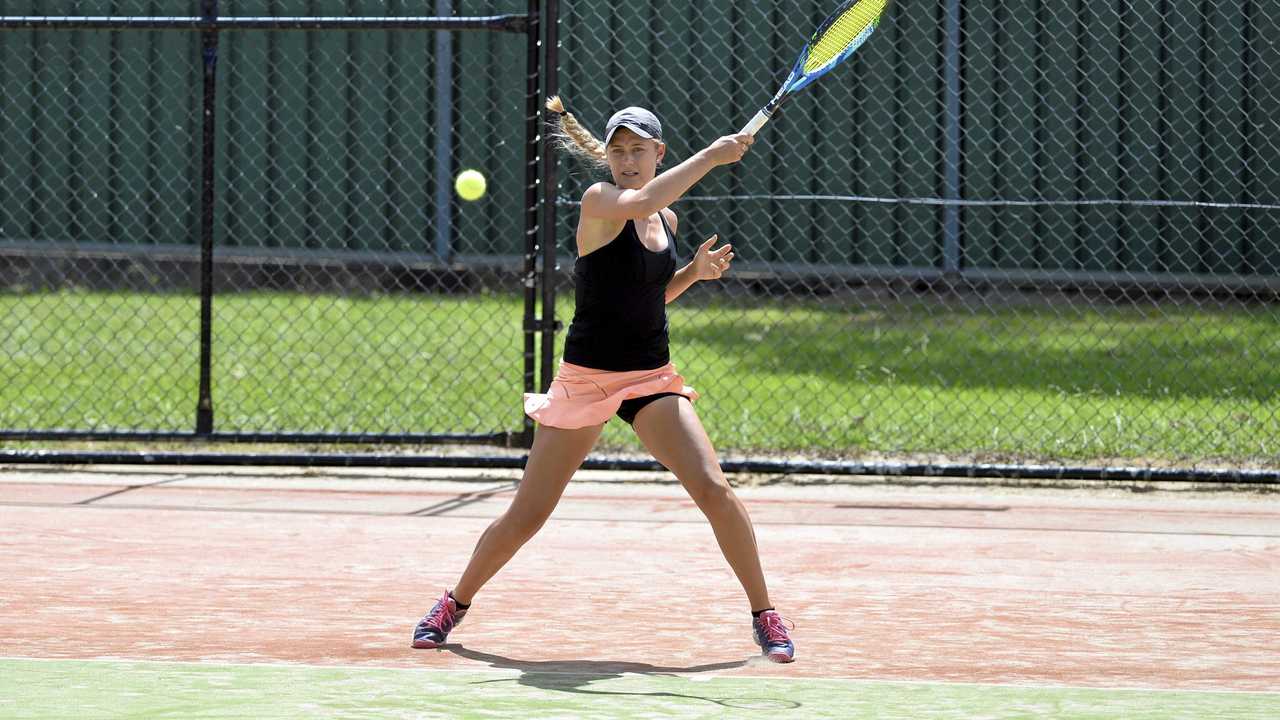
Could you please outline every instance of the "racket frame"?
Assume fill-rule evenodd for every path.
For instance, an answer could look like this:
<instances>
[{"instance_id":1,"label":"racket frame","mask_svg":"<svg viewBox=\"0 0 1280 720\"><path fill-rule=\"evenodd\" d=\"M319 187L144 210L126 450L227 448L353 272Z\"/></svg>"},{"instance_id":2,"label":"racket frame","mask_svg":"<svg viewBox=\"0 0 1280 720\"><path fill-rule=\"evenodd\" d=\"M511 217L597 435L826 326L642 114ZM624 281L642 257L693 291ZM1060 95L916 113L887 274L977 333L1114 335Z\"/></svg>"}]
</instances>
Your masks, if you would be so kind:
<instances>
[{"instance_id":1,"label":"racket frame","mask_svg":"<svg viewBox=\"0 0 1280 720\"><path fill-rule=\"evenodd\" d=\"M841 16L853 5L848 5L832 13L814 32L802 50L782 86L775 96L740 130L740 134L754 135L768 122L779 107L794 93L804 88L839 65L863 45L874 33L889 6L887 1L879 16L852 41L838 56L821 68L811 73L805 73L804 66L818 38Z\"/></svg>"}]
</instances>

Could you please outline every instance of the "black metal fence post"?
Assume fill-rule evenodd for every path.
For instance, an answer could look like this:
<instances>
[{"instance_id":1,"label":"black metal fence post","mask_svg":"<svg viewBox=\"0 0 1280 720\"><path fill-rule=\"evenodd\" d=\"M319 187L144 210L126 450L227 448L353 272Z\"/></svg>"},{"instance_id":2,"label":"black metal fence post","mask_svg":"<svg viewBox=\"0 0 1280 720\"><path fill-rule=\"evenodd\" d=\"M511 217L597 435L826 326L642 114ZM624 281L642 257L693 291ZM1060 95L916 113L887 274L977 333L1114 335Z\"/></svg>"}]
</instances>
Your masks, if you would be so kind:
<instances>
[{"instance_id":1,"label":"black metal fence post","mask_svg":"<svg viewBox=\"0 0 1280 720\"><path fill-rule=\"evenodd\" d=\"M556 158L549 138L544 138L540 179L542 203L539 225L543 259L542 276L542 352L541 385L543 390L549 387L553 377L557 324L555 313L556 288L555 281L557 268L556 239L557 222L556 203L557 195ZM558 0L546 0L543 10L543 29L542 64L545 95L549 97L558 94Z\"/></svg>"},{"instance_id":2,"label":"black metal fence post","mask_svg":"<svg viewBox=\"0 0 1280 720\"><path fill-rule=\"evenodd\" d=\"M542 132L540 52L541 0L529 0L527 9L531 27L527 36L526 53L526 112L525 187L525 237L523 275L524 309L523 326L524 354L524 392L533 393L539 390L537 376L537 339L540 334L536 312L538 285L537 260L539 233L539 169ZM534 428L533 420L522 413L523 422L520 443L524 447L532 447Z\"/></svg>"},{"instance_id":3,"label":"black metal fence post","mask_svg":"<svg viewBox=\"0 0 1280 720\"><path fill-rule=\"evenodd\" d=\"M199 391L196 420L196 434L206 436L213 432L213 410L211 382L212 303L213 287L213 257L215 206L216 68L219 36L217 29L207 29L202 34L203 80L202 122L203 127L202 149L201 252L200 279L201 314L200 332ZM212 27L218 16L218 0L202 0L201 10L203 19Z\"/></svg>"}]
</instances>

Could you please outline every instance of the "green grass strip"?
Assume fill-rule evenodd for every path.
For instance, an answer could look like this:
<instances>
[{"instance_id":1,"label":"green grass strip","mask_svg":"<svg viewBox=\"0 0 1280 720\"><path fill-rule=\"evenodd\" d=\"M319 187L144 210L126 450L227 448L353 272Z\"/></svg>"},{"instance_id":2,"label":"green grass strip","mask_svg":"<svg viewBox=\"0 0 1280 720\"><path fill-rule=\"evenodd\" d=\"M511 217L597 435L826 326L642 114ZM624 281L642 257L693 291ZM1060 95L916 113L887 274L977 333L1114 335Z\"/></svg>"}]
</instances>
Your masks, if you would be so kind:
<instances>
[{"instance_id":1,"label":"green grass strip","mask_svg":"<svg viewBox=\"0 0 1280 720\"><path fill-rule=\"evenodd\" d=\"M824 457L874 452L942 454L996 460L1074 460L1273 463L1280 457L1280 317L1271 306L1014 306L905 302L859 307L813 300L682 301L669 307L673 360L703 397L698 410L718 449L751 453L801 452ZM250 293L219 296L214 305L213 389L216 430L227 431L486 433L521 428L524 354L520 298L514 295L353 297ZM195 423L199 302L192 296L67 292L0 296L0 427L191 431ZM625 424L611 422L601 448L642 449ZM564 323L572 318L571 298L556 306Z\"/></svg>"},{"instance_id":2,"label":"green grass strip","mask_svg":"<svg viewBox=\"0 0 1280 720\"><path fill-rule=\"evenodd\" d=\"M1280 694L1083 689L1077 688L686 676L660 674L489 672L199 664L149 662L8 660L0 660L0 717L35 720L90 718L102 720L184 718L267 719L280 718L610 718L621 720L648 718L733 718L786 717L896 720L931 718L966 720L1062 719L1193 720L1269 720L1280 716Z\"/></svg>"}]
</instances>

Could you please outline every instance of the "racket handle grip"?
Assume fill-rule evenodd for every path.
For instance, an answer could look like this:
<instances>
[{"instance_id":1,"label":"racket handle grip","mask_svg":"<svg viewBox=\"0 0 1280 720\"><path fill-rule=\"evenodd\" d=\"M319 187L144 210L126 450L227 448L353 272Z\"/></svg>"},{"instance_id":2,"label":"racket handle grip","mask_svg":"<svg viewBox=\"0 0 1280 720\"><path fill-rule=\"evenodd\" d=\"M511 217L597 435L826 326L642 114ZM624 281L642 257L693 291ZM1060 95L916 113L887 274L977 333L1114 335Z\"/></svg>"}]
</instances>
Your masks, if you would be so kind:
<instances>
[{"instance_id":1,"label":"racket handle grip","mask_svg":"<svg viewBox=\"0 0 1280 720\"><path fill-rule=\"evenodd\" d=\"M753 136L767 123L772 114L765 109L762 109L755 115L747 125L742 128L739 134L748 134Z\"/></svg>"}]
</instances>

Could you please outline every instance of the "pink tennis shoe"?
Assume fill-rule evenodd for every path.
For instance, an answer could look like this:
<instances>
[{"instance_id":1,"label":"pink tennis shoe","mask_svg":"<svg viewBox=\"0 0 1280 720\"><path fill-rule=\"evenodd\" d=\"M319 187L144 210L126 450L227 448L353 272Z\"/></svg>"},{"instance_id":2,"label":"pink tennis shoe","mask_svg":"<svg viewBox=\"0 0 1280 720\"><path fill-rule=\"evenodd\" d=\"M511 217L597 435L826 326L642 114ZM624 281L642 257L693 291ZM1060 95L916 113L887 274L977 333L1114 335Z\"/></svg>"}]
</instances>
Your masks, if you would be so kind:
<instances>
[{"instance_id":1,"label":"pink tennis shoe","mask_svg":"<svg viewBox=\"0 0 1280 720\"><path fill-rule=\"evenodd\" d=\"M773 662L788 663L794 661L795 648L783 619L775 610L767 610L757 617L753 618L753 638L756 644L760 646L763 655Z\"/></svg>"},{"instance_id":2,"label":"pink tennis shoe","mask_svg":"<svg viewBox=\"0 0 1280 720\"><path fill-rule=\"evenodd\" d=\"M420 649L435 648L444 644L449 633L465 617L467 610L458 608L456 602L447 591L435 604L431 610L420 621L414 629L412 647Z\"/></svg>"}]
</instances>

